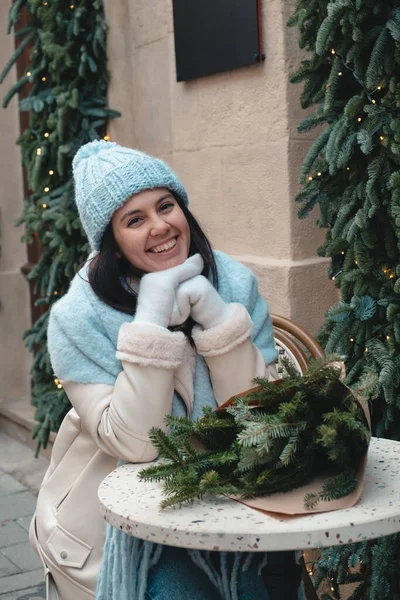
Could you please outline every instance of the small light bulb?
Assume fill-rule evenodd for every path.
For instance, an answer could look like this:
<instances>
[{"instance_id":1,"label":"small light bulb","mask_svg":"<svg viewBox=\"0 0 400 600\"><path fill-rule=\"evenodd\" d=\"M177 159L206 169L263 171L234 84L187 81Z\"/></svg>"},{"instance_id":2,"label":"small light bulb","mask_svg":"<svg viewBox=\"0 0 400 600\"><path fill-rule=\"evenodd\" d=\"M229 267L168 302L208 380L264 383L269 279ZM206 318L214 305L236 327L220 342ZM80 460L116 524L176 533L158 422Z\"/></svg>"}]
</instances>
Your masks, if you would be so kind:
<instances>
[{"instance_id":1,"label":"small light bulb","mask_svg":"<svg viewBox=\"0 0 400 600\"><path fill-rule=\"evenodd\" d=\"M354 342L354 338L350 338L349 340L352 344Z\"/></svg>"},{"instance_id":2,"label":"small light bulb","mask_svg":"<svg viewBox=\"0 0 400 600\"><path fill-rule=\"evenodd\" d=\"M321 174L323 173L319 172L316 174L320 177L323 175Z\"/></svg>"},{"instance_id":3,"label":"small light bulb","mask_svg":"<svg viewBox=\"0 0 400 600\"><path fill-rule=\"evenodd\" d=\"M49 175L53 175L54 173L54 171L53 170L49 170Z\"/></svg>"},{"instance_id":4,"label":"small light bulb","mask_svg":"<svg viewBox=\"0 0 400 600\"><path fill-rule=\"evenodd\" d=\"M331 50L331 54L335 54L335 50L333 47Z\"/></svg>"},{"instance_id":5,"label":"small light bulb","mask_svg":"<svg viewBox=\"0 0 400 600\"><path fill-rule=\"evenodd\" d=\"M357 259L356 261L355 259L354 262L357 266L358 262Z\"/></svg>"},{"instance_id":6,"label":"small light bulb","mask_svg":"<svg viewBox=\"0 0 400 600\"><path fill-rule=\"evenodd\" d=\"M56 289L53 293L54 295L58 295L58 291Z\"/></svg>"},{"instance_id":7,"label":"small light bulb","mask_svg":"<svg viewBox=\"0 0 400 600\"><path fill-rule=\"evenodd\" d=\"M383 87L379 85L377 88L377 90L381 90L382 88Z\"/></svg>"},{"instance_id":8,"label":"small light bulb","mask_svg":"<svg viewBox=\"0 0 400 600\"><path fill-rule=\"evenodd\" d=\"M44 76L41 78L44 83L46 81L46 77Z\"/></svg>"},{"instance_id":9,"label":"small light bulb","mask_svg":"<svg viewBox=\"0 0 400 600\"><path fill-rule=\"evenodd\" d=\"M376 104L376 100L374 98L372 101L372 104Z\"/></svg>"},{"instance_id":10,"label":"small light bulb","mask_svg":"<svg viewBox=\"0 0 400 600\"><path fill-rule=\"evenodd\" d=\"M49 5L48 4L48 2L46 1L42 4L45 6Z\"/></svg>"},{"instance_id":11,"label":"small light bulb","mask_svg":"<svg viewBox=\"0 0 400 600\"><path fill-rule=\"evenodd\" d=\"M31 76L31 72L29 71L25 74L29 77Z\"/></svg>"},{"instance_id":12,"label":"small light bulb","mask_svg":"<svg viewBox=\"0 0 400 600\"><path fill-rule=\"evenodd\" d=\"M74 5L72 5L74 4L70 5L70 9L74 9Z\"/></svg>"},{"instance_id":13,"label":"small light bulb","mask_svg":"<svg viewBox=\"0 0 400 600\"><path fill-rule=\"evenodd\" d=\"M50 134L47 132L45 134L44 132L44 137L47 138L48 138Z\"/></svg>"},{"instance_id":14,"label":"small light bulb","mask_svg":"<svg viewBox=\"0 0 400 600\"><path fill-rule=\"evenodd\" d=\"M50 191L50 189L47 185L44 189L44 193L45 191L46 193Z\"/></svg>"},{"instance_id":15,"label":"small light bulb","mask_svg":"<svg viewBox=\"0 0 400 600\"><path fill-rule=\"evenodd\" d=\"M43 203L45 204L42 204L42 208L45 209L47 208L47 204Z\"/></svg>"},{"instance_id":16,"label":"small light bulb","mask_svg":"<svg viewBox=\"0 0 400 600\"><path fill-rule=\"evenodd\" d=\"M388 334L386 337L387 342L388 341L390 340L390 336Z\"/></svg>"},{"instance_id":17,"label":"small light bulb","mask_svg":"<svg viewBox=\"0 0 400 600\"><path fill-rule=\"evenodd\" d=\"M368 347L366 347L365 350L366 354L368 351Z\"/></svg>"},{"instance_id":18,"label":"small light bulb","mask_svg":"<svg viewBox=\"0 0 400 600\"><path fill-rule=\"evenodd\" d=\"M333 276L331 279L332 281L336 280L336 276Z\"/></svg>"},{"instance_id":19,"label":"small light bulb","mask_svg":"<svg viewBox=\"0 0 400 600\"><path fill-rule=\"evenodd\" d=\"M34 51L34 54L37 54L38 52L38 51L36 48Z\"/></svg>"},{"instance_id":20,"label":"small light bulb","mask_svg":"<svg viewBox=\"0 0 400 600\"><path fill-rule=\"evenodd\" d=\"M39 157L41 154L41 148L37 148L36 153Z\"/></svg>"},{"instance_id":21,"label":"small light bulb","mask_svg":"<svg viewBox=\"0 0 400 600\"><path fill-rule=\"evenodd\" d=\"M338 75L341 76L344 74L341 72L339 72Z\"/></svg>"},{"instance_id":22,"label":"small light bulb","mask_svg":"<svg viewBox=\"0 0 400 600\"><path fill-rule=\"evenodd\" d=\"M341 251L341 255L344 255L346 253L343 251Z\"/></svg>"},{"instance_id":23,"label":"small light bulb","mask_svg":"<svg viewBox=\"0 0 400 600\"><path fill-rule=\"evenodd\" d=\"M57 386L58 389L62 389L63 388L62 384L59 383Z\"/></svg>"},{"instance_id":24,"label":"small light bulb","mask_svg":"<svg viewBox=\"0 0 400 600\"><path fill-rule=\"evenodd\" d=\"M110 137L109 134L106 134L103 139L106 141L110 141Z\"/></svg>"},{"instance_id":25,"label":"small light bulb","mask_svg":"<svg viewBox=\"0 0 400 600\"><path fill-rule=\"evenodd\" d=\"M385 138L382 134L380 137L381 142L382 141L386 140L385 139Z\"/></svg>"},{"instance_id":26,"label":"small light bulb","mask_svg":"<svg viewBox=\"0 0 400 600\"><path fill-rule=\"evenodd\" d=\"M308 181L312 181L313 179L312 175L311 177L310 175L308 178Z\"/></svg>"},{"instance_id":27,"label":"small light bulb","mask_svg":"<svg viewBox=\"0 0 400 600\"><path fill-rule=\"evenodd\" d=\"M59 380L56 378L55 377L54 382L56 385L59 383Z\"/></svg>"},{"instance_id":28,"label":"small light bulb","mask_svg":"<svg viewBox=\"0 0 400 600\"><path fill-rule=\"evenodd\" d=\"M334 591L334 587L332 585L330 589L332 590L330 591Z\"/></svg>"},{"instance_id":29,"label":"small light bulb","mask_svg":"<svg viewBox=\"0 0 400 600\"><path fill-rule=\"evenodd\" d=\"M389 278L392 279L396 276L392 273L393 274L390 274Z\"/></svg>"},{"instance_id":30,"label":"small light bulb","mask_svg":"<svg viewBox=\"0 0 400 600\"><path fill-rule=\"evenodd\" d=\"M357 120L360 124L362 122L362 118L360 117L359 116Z\"/></svg>"},{"instance_id":31,"label":"small light bulb","mask_svg":"<svg viewBox=\"0 0 400 600\"><path fill-rule=\"evenodd\" d=\"M350 167L347 167L347 171L350 171Z\"/></svg>"}]
</instances>

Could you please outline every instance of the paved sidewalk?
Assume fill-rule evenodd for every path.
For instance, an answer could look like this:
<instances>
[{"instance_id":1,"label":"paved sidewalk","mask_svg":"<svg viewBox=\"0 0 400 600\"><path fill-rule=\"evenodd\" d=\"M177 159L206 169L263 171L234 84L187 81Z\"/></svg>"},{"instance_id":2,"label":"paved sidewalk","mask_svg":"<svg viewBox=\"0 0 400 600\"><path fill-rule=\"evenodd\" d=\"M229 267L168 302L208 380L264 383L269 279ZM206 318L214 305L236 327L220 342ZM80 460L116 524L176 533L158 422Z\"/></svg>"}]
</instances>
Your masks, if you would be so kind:
<instances>
[{"instance_id":1,"label":"paved sidewalk","mask_svg":"<svg viewBox=\"0 0 400 600\"><path fill-rule=\"evenodd\" d=\"M31 450L0 431L0 600L37 600L46 598L43 580L43 568L40 560L29 543L28 538L29 524L36 505L36 493L48 461L44 459L35 459Z\"/></svg>"}]
</instances>

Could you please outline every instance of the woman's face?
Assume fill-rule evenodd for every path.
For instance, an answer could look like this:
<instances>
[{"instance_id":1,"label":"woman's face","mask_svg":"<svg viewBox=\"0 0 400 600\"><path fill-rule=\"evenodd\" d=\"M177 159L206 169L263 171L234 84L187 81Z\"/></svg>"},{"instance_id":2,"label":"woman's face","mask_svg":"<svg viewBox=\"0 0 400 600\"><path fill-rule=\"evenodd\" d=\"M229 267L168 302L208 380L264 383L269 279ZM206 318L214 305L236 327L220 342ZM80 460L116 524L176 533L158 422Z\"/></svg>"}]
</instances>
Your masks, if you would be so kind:
<instances>
[{"instance_id":1,"label":"woman's face","mask_svg":"<svg viewBox=\"0 0 400 600\"><path fill-rule=\"evenodd\" d=\"M190 243L190 233L189 226L183 213L177 202L167 188L158 188L151 190L146 190L133 195L123 206L114 213L111 223L115 239L120 251L133 266L145 273L164 270L181 264L188 258Z\"/></svg>"}]
</instances>

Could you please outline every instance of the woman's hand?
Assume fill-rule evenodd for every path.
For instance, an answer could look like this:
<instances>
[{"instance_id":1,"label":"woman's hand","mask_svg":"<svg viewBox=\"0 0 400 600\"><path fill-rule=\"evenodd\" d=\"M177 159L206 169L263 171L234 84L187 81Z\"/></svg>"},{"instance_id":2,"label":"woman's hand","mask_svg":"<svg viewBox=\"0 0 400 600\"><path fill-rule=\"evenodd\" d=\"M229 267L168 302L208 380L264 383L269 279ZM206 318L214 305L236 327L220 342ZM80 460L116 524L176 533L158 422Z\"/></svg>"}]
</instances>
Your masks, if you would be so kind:
<instances>
[{"instance_id":1,"label":"woman's hand","mask_svg":"<svg viewBox=\"0 0 400 600\"><path fill-rule=\"evenodd\" d=\"M202 272L204 264L200 254L196 254L188 259L180 265L166 270L149 273L143 276L140 283L136 314L135 315L135 322L146 322L156 324L167 328L170 324L176 293L178 286L187 280L194 278Z\"/></svg>"},{"instance_id":2,"label":"woman's hand","mask_svg":"<svg viewBox=\"0 0 400 600\"><path fill-rule=\"evenodd\" d=\"M177 325L183 323L190 315L194 321L201 325L204 329L208 329L219 324L226 319L229 313L228 305L223 301L221 297L208 279L201 275L197 275L180 284L176 291L174 308L171 316L170 325Z\"/></svg>"}]
</instances>

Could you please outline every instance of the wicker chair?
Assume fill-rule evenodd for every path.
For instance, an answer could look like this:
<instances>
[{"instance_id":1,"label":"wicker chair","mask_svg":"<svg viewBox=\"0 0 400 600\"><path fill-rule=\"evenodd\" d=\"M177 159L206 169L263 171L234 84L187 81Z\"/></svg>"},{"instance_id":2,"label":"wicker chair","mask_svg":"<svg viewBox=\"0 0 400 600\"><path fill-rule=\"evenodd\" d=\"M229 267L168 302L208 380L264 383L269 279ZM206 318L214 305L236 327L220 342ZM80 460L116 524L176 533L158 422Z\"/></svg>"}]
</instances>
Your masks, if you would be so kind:
<instances>
[{"instance_id":1,"label":"wicker chair","mask_svg":"<svg viewBox=\"0 0 400 600\"><path fill-rule=\"evenodd\" d=\"M274 333L275 344L278 351L277 368L279 375L284 374L285 368L282 362L282 357L287 357L301 374L305 373L310 358L324 357L324 351L318 343L305 329L286 318L276 315L271 315ZM283 569L281 578L270 578L267 573L263 573L263 577L270 592L270 596L271 600L278 599L283 600L283 591L284 581L287 576L287 564ZM307 600L318 600L318 596L316 592L311 579L305 565L304 559L302 557L299 563L301 571L301 575ZM279 559L284 553L280 553L277 555L272 555L272 560L278 560L277 564L272 566L273 570L278 574L280 569ZM296 570L300 568L293 563L293 577L300 577ZM285 600L289 599L288 595ZM286 553L287 556L291 553Z\"/></svg>"}]
</instances>

